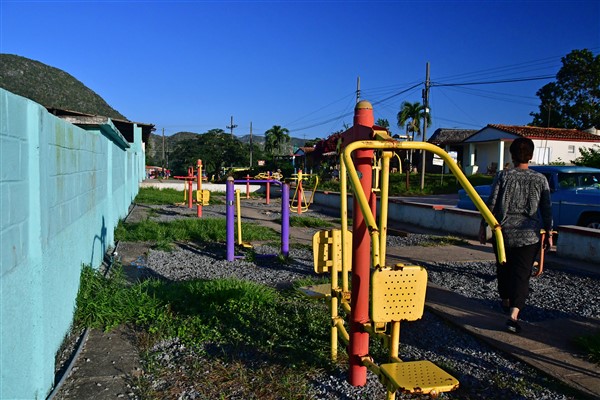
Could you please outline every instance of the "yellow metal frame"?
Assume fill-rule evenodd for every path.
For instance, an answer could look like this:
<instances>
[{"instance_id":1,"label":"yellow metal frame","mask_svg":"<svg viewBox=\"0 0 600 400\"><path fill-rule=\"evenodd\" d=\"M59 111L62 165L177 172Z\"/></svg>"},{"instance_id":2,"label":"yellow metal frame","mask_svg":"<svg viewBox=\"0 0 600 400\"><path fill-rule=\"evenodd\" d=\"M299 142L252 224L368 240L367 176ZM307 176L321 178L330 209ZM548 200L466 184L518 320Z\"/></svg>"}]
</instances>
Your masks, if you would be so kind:
<instances>
[{"instance_id":1,"label":"yellow metal frame","mask_svg":"<svg viewBox=\"0 0 600 400\"><path fill-rule=\"evenodd\" d=\"M503 238L500 225L456 163L445 151L438 147L429 143L419 142L399 142L391 139L383 141L359 141L351 143L343 149L340 161L341 169L346 169L350 179L350 183L370 233L372 242L372 257L373 267L385 264L385 237L387 226L389 183L389 161L391 157L391 150L404 149L409 149L430 151L444 160L451 171L468 194L488 224L492 228L496 241L498 261L503 265L506 261ZM377 227L376 219L371 211L366 195L362 189L358 175L351 158L351 154L358 149L376 149L385 150L382 155L383 163L382 172L380 228ZM347 191L344 177L341 181L342 208ZM375 131L376 135L383 133Z\"/></svg>"},{"instance_id":2,"label":"yellow metal frame","mask_svg":"<svg viewBox=\"0 0 600 400\"><path fill-rule=\"evenodd\" d=\"M374 181L372 192L380 192L379 184L380 178L380 173L378 172L382 170L381 160L382 160L381 156L379 159L375 154L374 156L372 168L373 170L373 183ZM392 152L392 157L394 156L398 159L399 163L399 173L402 173L402 161L399 156L396 152Z\"/></svg>"},{"instance_id":3,"label":"yellow metal frame","mask_svg":"<svg viewBox=\"0 0 600 400\"><path fill-rule=\"evenodd\" d=\"M315 232L312 241L313 247L314 269L317 274L327 273L335 271L340 272L342 271L342 257L341 230L337 229ZM352 246L352 233L348 231L345 236L347 241L346 246ZM351 266L351 259L347 253L346 256L345 263Z\"/></svg>"},{"instance_id":4,"label":"yellow metal frame","mask_svg":"<svg viewBox=\"0 0 600 400\"><path fill-rule=\"evenodd\" d=\"M348 228L348 181L361 210L371 238L371 266L374 270L371 281L371 320L363 324L363 329L371 335L383 339L389 350L389 364L378 365L368 356L362 357L361 362L379 377L386 387L388 400L394 400L396 391L434 395L454 389L460 384L456 379L429 361L403 362L399 357L400 321L405 320L415 320L422 316L428 275L422 267L398 265L386 268L386 245L389 191L390 161L396 150L423 150L432 152L442 158L473 201L487 223L491 226L496 239L498 261L503 264L506 259L500 225L452 158L443 149L428 143L395 141L384 131L374 130L375 140L353 142L346 146L340 156L341 229L335 233L316 233L313 240L316 273L331 273L331 285L309 288L309 293L329 300L331 316L331 358L337 360L338 339L349 344L349 334L344 324L344 319L338 315L339 305L350 315L349 277L352 263L352 244L351 233ZM360 179L352 160L352 153L360 149L381 150L376 170L381 169L380 189L380 217L378 225L360 183ZM397 304L403 304L399 309L395 308Z\"/></svg>"},{"instance_id":5,"label":"yellow metal frame","mask_svg":"<svg viewBox=\"0 0 600 400\"><path fill-rule=\"evenodd\" d=\"M201 205L203 206L207 206L209 205L210 195L210 191L205 189L203 190L196 190L196 202Z\"/></svg>"},{"instance_id":6,"label":"yellow metal frame","mask_svg":"<svg viewBox=\"0 0 600 400\"><path fill-rule=\"evenodd\" d=\"M263 172L254 176L254 179L265 180L269 179L281 181L283 180L283 176L281 173L277 172L272 172L270 176L267 172Z\"/></svg>"},{"instance_id":7,"label":"yellow metal frame","mask_svg":"<svg viewBox=\"0 0 600 400\"><path fill-rule=\"evenodd\" d=\"M301 202L301 211L304 212L308 211L309 207L313 202L314 196L318 186L319 182L319 177L314 174L305 174L300 171L296 174L291 175L293 180L297 182L295 191L290 202L290 211L294 212L298 212L298 202ZM305 191L303 189L301 199L298 198L298 193L300 185L298 183L304 180L308 180L311 176L315 178L315 184L312 190L311 195L309 200L307 200L305 195ZM296 206L292 205L296 202Z\"/></svg>"},{"instance_id":8,"label":"yellow metal frame","mask_svg":"<svg viewBox=\"0 0 600 400\"><path fill-rule=\"evenodd\" d=\"M236 204L236 221L237 231L238 245L247 248L251 248L253 247L250 243L243 242L242 237L241 211L240 190L236 188L235 192Z\"/></svg>"}]
</instances>

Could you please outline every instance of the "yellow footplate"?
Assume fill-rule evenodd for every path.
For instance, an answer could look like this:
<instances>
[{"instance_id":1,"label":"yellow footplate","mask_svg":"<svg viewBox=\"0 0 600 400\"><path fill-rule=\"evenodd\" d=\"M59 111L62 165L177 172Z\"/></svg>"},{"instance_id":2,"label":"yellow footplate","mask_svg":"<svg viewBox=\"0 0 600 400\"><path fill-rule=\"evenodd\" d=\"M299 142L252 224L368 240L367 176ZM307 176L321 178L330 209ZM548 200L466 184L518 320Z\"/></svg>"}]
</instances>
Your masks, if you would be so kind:
<instances>
[{"instance_id":1,"label":"yellow footplate","mask_svg":"<svg viewBox=\"0 0 600 400\"><path fill-rule=\"evenodd\" d=\"M391 387L387 388L392 392L399 390L405 393L412 393L436 395L440 393L455 390L459 385L459 381L455 378L431 362L429 361L414 361L410 362L381 364L381 371L388 380Z\"/></svg>"},{"instance_id":2,"label":"yellow footplate","mask_svg":"<svg viewBox=\"0 0 600 400\"><path fill-rule=\"evenodd\" d=\"M331 284L318 284L320 285L315 285L303 287L299 287L299 291L308 297L313 298L331 298Z\"/></svg>"}]
</instances>

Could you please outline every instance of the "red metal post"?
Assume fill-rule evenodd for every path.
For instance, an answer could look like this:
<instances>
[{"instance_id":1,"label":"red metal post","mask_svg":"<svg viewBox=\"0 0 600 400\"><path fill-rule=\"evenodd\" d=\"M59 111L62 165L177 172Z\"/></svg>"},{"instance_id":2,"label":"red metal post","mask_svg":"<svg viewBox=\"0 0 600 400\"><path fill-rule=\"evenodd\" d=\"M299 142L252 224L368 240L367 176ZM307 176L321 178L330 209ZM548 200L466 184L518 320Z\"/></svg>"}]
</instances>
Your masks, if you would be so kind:
<instances>
[{"instance_id":1,"label":"red metal post","mask_svg":"<svg viewBox=\"0 0 600 400\"><path fill-rule=\"evenodd\" d=\"M353 235L352 246L353 250L351 310L350 321L350 339L348 348L349 356L349 383L354 386L365 386L367 369L361 364L361 357L369 354L369 334L363 331L362 324L369 321L370 264L371 242L365 221L355 196L353 203ZM346 145L352 142L372 139L372 128L374 124L373 107L368 101L361 101L355 106L354 126L343 134L343 144ZM356 150L353 157L355 166L360 178L362 189L369 200L369 204L372 204L372 170L373 150Z\"/></svg>"},{"instance_id":2,"label":"red metal post","mask_svg":"<svg viewBox=\"0 0 600 400\"><path fill-rule=\"evenodd\" d=\"M188 187L189 196L188 197L188 208L192 209L193 205L193 167L188 167L188 176L186 180Z\"/></svg>"},{"instance_id":3,"label":"red metal post","mask_svg":"<svg viewBox=\"0 0 600 400\"><path fill-rule=\"evenodd\" d=\"M250 198L249 191L249 185L250 187L249 182L250 178L249 174L247 174L246 179L247 180L246 185L246 199L249 199Z\"/></svg>"},{"instance_id":4,"label":"red metal post","mask_svg":"<svg viewBox=\"0 0 600 400\"><path fill-rule=\"evenodd\" d=\"M270 182L269 182L271 179L271 172L269 171L268 173L266 187L266 204L269 205L270 203Z\"/></svg>"},{"instance_id":5,"label":"red metal post","mask_svg":"<svg viewBox=\"0 0 600 400\"><path fill-rule=\"evenodd\" d=\"M298 188L297 201L298 199L297 208L297 213L300 215L302 212L302 185L302 170L299 170L298 175Z\"/></svg>"},{"instance_id":6,"label":"red metal post","mask_svg":"<svg viewBox=\"0 0 600 400\"><path fill-rule=\"evenodd\" d=\"M199 198L199 201L197 201L197 216L198 218L202 217L202 204L203 200L202 195L202 162L199 158L197 161L197 198Z\"/></svg>"}]
</instances>

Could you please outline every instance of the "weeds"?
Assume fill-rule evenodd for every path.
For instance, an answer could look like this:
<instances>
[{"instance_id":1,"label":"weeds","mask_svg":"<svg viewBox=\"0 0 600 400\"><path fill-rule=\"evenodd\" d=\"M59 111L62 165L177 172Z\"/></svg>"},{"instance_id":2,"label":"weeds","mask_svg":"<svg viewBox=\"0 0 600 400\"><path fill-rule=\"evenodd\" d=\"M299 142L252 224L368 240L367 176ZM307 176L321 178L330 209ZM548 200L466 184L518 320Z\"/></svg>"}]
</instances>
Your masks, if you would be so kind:
<instances>
[{"instance_id":1,"label":"weeds","mask_svg":"<svg viewBox=\"0 0 600 400\"><path fill-rule=\"evenodd\" d=\"M295 227L321 228L334 227L334 223L327 221L323 219L307 216L290 216L290 226Z\"/></svg>"},{"instance_id":2,"label":"weeds","mask_svg":"<svg viewBox=\"0 0 600 400\"><path fill-rule=\"evenodd\" d=\"M78 325L109 330L121 324L129 324L146 337L146 344L150 345L157 340L178 338L189 347L196 348L207 342L237 347L249 346L267 354L277 352L280 361L286 360L292 364L306 364L317 365L326 362L328 353L326 331L328 320L324 304L297 297L285 296L272 288L247 281L228 279L167 282L156 280L148 280L131 285L127 283L121 268L117 266L108 278L89 267L83 267L80 291L77 298L76 320Z\"/></svg>"},{"instance_id":3,"label":"weeds","mask_svg":"<svg viewBox=\"0 0 600 400\"><path fill-rule=\"evenodd\" d=\"M580 337L576 339L577 344L588 354L588 357L591 361L600 365L600 332L594 334Z\"/></svg>"},{"instance_id":4,"label":"weeds","mask_svg":"<svg viewBox=\"0 0 600 400\"><path fill-rule=\"evenodd\" d=\"M159 189L151 187L141 188L140 189L134 201L136 203L150 205L167 205L181 203L188 201L184 196L184 192L174 189L167 188L163 189ZM225 204L221 197L225 197L223 192L211 192L210 200L210 204L216 205L217 204ZM196 190L192 190L192 199L196 199Z\"/></svg>"},{"instance_id":5,"label":"weeds","mask_svg":"<svg viewBox=\"0 0 600 400\"><path fill-rule=\"evenodd\" d=\"M465 245L469 243L467 240L460 238L452 236L428 236L426 241L420 245L426 247L443 246L447 246L452 245L454 246L459 245Z\"/></svg>"},{"instance_id":6,"label":"weeds","mask_svg":"<svg viewBox=\"0 0 600 400\"><path fill-rule=\"evenodd\" d=\"M457 193L462 187L458 184L457 179L452 175L430 174L425 174L424 188L421 190L420 181L421 177L420 173L409 174L409 185L406 184L406 174L396 173L390 174L390 196L410 196L429 195ZM493 177L491 176L478 174L467 177L473 186L491 184ZM326 181L319 184L320 190L340 191L339 185L339 181Z\"/></svg>"},{"instance_id":7,"label":"weeds","mask_svg":"<svg viewBox=\"0 0 600 400\"><path fill-rule=\"evenodd\" d=\"M156 205L165 205L178 203L184 201L184 196L182 191L167 188L163 189L151 188L141 188L140 189L134 201L139 204Z\"/></svg>"},{"instance_id":8,"label":"weeds","mask_svg":"<svg viewBox=\"0 0 600 400\"><path fill-rule=\"evenodd\" d=\"M222 218L204 218L202 219L181 219L168 222L159 222L148 220L136 223L127 223L119 222L115 232L115 239L118 240L134 242L141 241L167 242L182 241L205 242L203 241L218 242L226 242L226 221ZM269 228L249 223L242 223L242 229L245 240L274 240L278 238L278 233Z\"/></svg>"}]
</instances>

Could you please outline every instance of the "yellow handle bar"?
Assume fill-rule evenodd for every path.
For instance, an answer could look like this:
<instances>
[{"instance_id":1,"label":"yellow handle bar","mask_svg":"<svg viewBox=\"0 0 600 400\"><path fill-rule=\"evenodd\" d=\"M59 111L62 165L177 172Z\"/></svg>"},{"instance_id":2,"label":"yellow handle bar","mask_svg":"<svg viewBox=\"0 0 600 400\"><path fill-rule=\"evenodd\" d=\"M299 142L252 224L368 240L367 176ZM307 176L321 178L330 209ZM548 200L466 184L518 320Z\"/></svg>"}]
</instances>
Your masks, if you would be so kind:
<instances>
[{"instance_id":1,"label":"yellow handle bar","mask_svg":"<svg viewBox=\"0 0 600 400\"><path fill-rule=\"evenodd\" d=\"M379 140L371 140L369 141L359 141L351 143L345 147L342 154L343 160L346 166L352 186L354 187L358 202L364 215L365 221L369 226L376 226L375 218L370 211L365 193L361 190L356 190L361 187L359 178L351 157L352 152L358 149L410 150L422 150L429 151L437 155L445 161L450 170L467 193L485 220L492 229L496 242L497 254L498 262L502 264L506 263L505 247L500 225L496 219L456 163L446 151L432 144L423 142L401 142L390 140L383 141Z\"/></svg>"}]
</instances>

